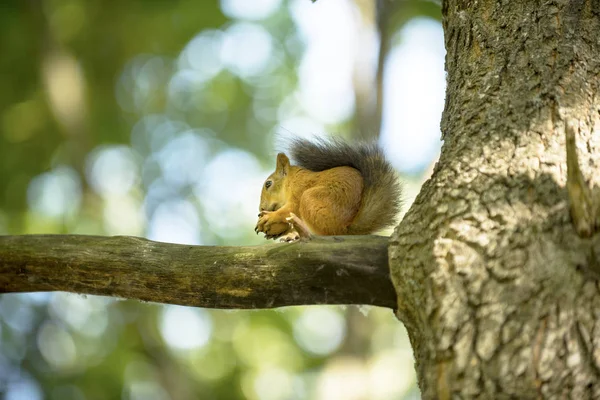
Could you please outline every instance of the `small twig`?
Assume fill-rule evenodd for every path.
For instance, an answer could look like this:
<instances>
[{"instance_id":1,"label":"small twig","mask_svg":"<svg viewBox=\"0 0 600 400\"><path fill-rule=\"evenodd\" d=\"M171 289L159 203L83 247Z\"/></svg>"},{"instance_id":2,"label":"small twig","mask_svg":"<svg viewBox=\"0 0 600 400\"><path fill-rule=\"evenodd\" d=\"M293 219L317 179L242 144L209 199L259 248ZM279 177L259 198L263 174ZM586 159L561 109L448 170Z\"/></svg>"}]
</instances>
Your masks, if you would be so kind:
<instances>
[{"instance_id":1,"label":"small twig","mask_svg":"<svg viewBox=\"0 0 600 400\"><path fill-rule=\"evenodd\" d=\"M589 237L596 232L596 221L599 217L600 207L594 205L594 200L592 192L586 183L580 169L577 153L576 142L576 131L578 127L574 121L568 121L565 128L566 140L567 168L567 186L571 216L577 233L582 237Z\"/></svg>"}]
</instances>

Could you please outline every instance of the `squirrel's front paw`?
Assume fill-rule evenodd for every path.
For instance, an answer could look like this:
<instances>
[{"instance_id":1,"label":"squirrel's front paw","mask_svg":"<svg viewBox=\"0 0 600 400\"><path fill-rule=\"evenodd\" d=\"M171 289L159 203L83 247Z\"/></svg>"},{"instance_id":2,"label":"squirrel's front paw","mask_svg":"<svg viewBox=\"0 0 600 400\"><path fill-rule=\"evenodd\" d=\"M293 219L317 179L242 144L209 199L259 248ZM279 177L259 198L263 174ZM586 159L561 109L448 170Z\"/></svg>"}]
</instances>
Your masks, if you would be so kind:
<instances>
[{"instance_id":1,"label":"squirrel's front paw","mask_svg":"<svg viewBox=\"0 0 600 400\"><path fill-rule=\"evenodd\" d=\"M258 235L259 232L264 232L267 239L276 238L282 235L285 231L289 229L289 225L288 222L279 218L279 215L274 212L263 211L259 215L259 219L255 227L255 231Z\"/></svg>"}]
</instances>

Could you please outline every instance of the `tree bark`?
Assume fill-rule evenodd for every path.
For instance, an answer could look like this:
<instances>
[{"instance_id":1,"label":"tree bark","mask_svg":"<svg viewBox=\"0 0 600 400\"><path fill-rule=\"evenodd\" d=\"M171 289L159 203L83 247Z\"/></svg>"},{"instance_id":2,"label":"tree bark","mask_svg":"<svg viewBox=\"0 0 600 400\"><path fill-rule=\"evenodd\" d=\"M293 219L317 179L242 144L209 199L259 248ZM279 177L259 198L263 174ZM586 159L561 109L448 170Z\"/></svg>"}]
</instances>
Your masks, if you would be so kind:
<instances>
[{"instance_id":1,"label":"tree bark","mask_svg":"<svg viewBox=\"0 0 600 400\"><path fill-rule=\"evenodd\" d=\"M0 293L17 292L58 291L102 295L156 302L203 307L253 309L309 304L366 304L394 308L396 303L394 288L391 283L387 258L388 237L375 236L329 237L290 244L280 243L249 247L192 246L161 243L134 237L111 237L68 235L26 235L22 236L0 236Z\"/></svg>"},{"instance_id":2,"label":"tree bark","mask_svg":"<svg viewBox=\"0 0 600 400\"><path fill-rule=\"evenodd\" d=\"M424 399L475 398L600 398L600 287L593 273L600 261L599 234L586 239L579 236L572 223L567 202L565 132L568 123L577 126L577 149L582 173L591 187L600 183L600 2L595 1L506 2L447 0L443 5L448 83L442 126L444 145L436 169L391 239L389 264L398 296L398 317L406 325L414 349L420 388Z\"/></svg>"}]
</instances>

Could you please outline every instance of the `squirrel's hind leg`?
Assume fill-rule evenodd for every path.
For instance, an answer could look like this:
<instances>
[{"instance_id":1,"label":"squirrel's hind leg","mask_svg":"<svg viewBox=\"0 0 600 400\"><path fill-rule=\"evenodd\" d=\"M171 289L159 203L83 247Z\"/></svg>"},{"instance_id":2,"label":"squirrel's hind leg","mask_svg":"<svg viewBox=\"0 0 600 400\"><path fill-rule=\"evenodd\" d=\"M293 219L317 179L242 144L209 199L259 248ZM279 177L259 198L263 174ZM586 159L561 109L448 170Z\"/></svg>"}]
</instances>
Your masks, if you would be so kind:
<instances>
[{"instance_id":1,"label":"squirrel's hind leg","mask_svg":"<svg viewBox=\"0 0 600 400\"><path fill-rule=\"evenodd\" d=\"M289 242L287 243L299 241L300 237L299 233L295 230L294 229L290 229L283 235L279 237L279 241L282 242Z\"/></svg>"},{"instance_id":2,"label":"squirrel's hind leg","mask_svg":"<svg viewBox=\"0 0 600 400\"><path fill-rule=\"evenodd\" d=\"M290 223L292 229L290 230L294 231L295 230L299 236L299 238L306 239L311 239L313 235L310 230L302 219L300 219L297 215L290 211L290 216L285 219Z\"/></svg>"},{"instance_id":3,"label":"squirrel's hind leg","mask_svg":"<svg viewBox=\"0 0 600 400\"><path fill-rule=\"evenodd\" d=\"M343 235L347 233L348 228L359 209L361 199L360 192L354 194L350 187L343 182L326 186L319 186L306 190L303 194L300 202L299 213L306 224L311 227L312 232L318 235Z\"/></svg>"},{"instance_id":4,"label":"squirrel's hind leg","mask_svg":"<svg viewBox=\"0 0 600 400\"><path fill-rule=\"evenodd\" d=\"M288 221L290 227L287 232L279 237L280 242L295 242L300 240L305 241L311 240L313 236L309 229L304 222L298 216L291 212L290 211L290 216L285 219Z\"/></svg>"}]
</instances>

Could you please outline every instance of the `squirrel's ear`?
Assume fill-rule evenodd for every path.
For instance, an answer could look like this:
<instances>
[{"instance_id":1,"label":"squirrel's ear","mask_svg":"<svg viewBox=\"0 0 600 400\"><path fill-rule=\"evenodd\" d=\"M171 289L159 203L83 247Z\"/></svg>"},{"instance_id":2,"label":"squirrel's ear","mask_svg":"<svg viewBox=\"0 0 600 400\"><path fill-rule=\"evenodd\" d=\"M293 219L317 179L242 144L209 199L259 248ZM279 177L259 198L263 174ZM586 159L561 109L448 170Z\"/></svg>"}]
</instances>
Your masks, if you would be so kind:
<instances>
[{"instance_id":1,"label":"squirrel's ear","mask_svg":"<svg viewBox=\"0 0 600 400\"><path fill-rule=\"evenodd\" d=\"M290 162L288 157L283 153L279 153L277 156L276 168L276 172L277 172L282 175L287 175L290 166Z\"/></svg>"}]
</instances>

